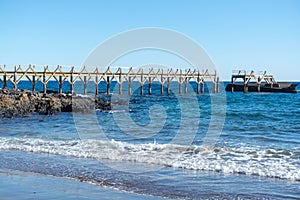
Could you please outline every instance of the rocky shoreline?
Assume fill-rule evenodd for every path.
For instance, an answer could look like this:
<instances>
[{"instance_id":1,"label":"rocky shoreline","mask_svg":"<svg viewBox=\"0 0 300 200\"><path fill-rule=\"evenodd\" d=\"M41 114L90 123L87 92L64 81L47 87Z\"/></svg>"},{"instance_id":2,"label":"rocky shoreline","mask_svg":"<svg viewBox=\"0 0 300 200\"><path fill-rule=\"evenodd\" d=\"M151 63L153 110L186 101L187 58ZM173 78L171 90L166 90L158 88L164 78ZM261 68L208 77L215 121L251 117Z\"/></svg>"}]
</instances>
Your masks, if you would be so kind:
<instances>
[{"instance_id":1,"label":"rocky shoreline","mask_svg":"<svg viewBox=\"0 0 300 200\"><path fill-rule=\"evenodd\" d=\"M111 110L111 103L97 98L85 97L69 94L61 94L49 93L45 94L28 90L20 90L0 89L0 118L4 118L21 117L28 115L32 113L38 113L42 115L51 115L58 114L62 112L92 113L95 109L104 110Z\"/></svg>"}]
</instances>

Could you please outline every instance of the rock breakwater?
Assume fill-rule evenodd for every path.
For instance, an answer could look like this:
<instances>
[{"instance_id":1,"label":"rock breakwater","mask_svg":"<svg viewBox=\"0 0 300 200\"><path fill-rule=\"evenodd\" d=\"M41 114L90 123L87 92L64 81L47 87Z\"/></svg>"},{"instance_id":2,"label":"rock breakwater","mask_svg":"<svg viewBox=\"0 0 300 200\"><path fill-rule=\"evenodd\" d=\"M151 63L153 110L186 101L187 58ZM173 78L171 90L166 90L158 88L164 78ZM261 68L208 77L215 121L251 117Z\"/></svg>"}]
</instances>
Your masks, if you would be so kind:
<instances>
[{"instance_id":1,"label":"rock breakwater","mask_svg":"<svg viewBox=\"0 0 300 200\"><path fill-rule=\"evenodd\" d=\"M0 118L22 117L30 114L31 113L37 113L45 115L52 115L57 114L61 112L68 112L91 113L96 109L103 110L110 110L111 106L110 102L105 101L101 99L88 97L84 97L75 95L67 94L59 94L49 93L45 94L28 90L18 90L0 89Z\"/></svg>"}]
</instances>

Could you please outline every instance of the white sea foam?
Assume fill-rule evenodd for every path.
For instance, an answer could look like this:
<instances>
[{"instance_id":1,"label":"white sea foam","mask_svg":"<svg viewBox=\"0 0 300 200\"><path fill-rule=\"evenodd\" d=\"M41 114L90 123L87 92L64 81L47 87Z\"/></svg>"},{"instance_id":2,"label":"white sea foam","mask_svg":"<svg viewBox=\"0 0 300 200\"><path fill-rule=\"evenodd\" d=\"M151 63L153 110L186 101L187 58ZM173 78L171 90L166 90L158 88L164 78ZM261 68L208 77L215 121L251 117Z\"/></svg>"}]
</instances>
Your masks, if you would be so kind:
<instances>
[{"instance_id":1,"label":"white sea foam","mask_svg":"<svg viewBox=\"0 0 300 200\"><path fill-rule=\"evenodd\" d=\"M256 147L227 148L221 147L185 146L170 144L158 144L154 143L144 144L134 144L116 141L85 140L59 141L37 139L15 138L4 138L0 137L0 150L14 150L68 156L83 158L99 159L100 160L106 159L118 161L126 161L159 165L195 170L217 171L226 174L236 173L240 174L261 176L262 177L269 177L300 181L300 163L299 159L300 153L298 149L293 151L270 149L264 149Z\"/></svg>"}]
</instances>

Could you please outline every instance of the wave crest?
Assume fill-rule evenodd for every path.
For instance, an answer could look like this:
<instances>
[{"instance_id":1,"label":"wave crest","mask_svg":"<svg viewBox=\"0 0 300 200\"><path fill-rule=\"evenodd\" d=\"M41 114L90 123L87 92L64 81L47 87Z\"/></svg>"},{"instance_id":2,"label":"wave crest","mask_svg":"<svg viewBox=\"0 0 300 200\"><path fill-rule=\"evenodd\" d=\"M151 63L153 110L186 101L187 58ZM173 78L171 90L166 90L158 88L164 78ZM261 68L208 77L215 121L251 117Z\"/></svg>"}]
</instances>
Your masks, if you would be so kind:
<instances>
[{"instance_id":1,"label":"wave crest","mask_svg":"<svg viewBox=\"0 0 300 200\"><path fill-rule=\"evenodd\" d=\"M220 172L226 174L241 174L284 179L296 181L300 181L300 164L299 160L300 154L298 150L293 151L289 150L264 149L257 147L226 148L222 147L188 146L169 144L158 144L154 143L142 144L135 144L117 141L87 140L71 140L67 141L55 140L29 139L25 138L0 138L0 150L12 150L68 156L101 160L108 159L108 160L134 162L152 164L194 170L200 170Z\"/></svg>"}]
</instances>

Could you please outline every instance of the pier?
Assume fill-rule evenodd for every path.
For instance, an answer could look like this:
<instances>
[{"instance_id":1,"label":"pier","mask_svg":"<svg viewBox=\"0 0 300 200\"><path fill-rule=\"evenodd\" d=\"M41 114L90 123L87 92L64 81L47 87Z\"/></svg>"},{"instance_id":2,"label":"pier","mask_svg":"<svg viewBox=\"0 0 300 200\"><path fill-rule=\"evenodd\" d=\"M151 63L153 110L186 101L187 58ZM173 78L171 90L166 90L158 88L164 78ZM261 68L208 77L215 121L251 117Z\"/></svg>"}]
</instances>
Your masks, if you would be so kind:
<instances>
[{"instance_id":1,"label":"pier","mask_svg":"<svg viewBox=\"0 0 300 200\"><path fill-rule=\"evenodd\" d=\"M260 92L261 86L261 84L263 80L267 83L272 85L277 83L276 82L272 75L268 75L267 76L266 71L261 75L256 75L252 70L250 74L246 74L246 70L240 70L236 71L233 71L231 79L231 89L233 93L236 80L239 79L243 79L244 92L248 92L248 84L249 84L251 79L256 81L257 87L257 91Z\"/></svg>"},{"instance_id":2,"label":"pier","mask_svg":"<svg viewBox=\"0 0 300 200\"><path fill-rule=\"evenodd\" d=\"M63 83L67 81L70 85L70 92L74 94L74 85L76 81L81 81L83 84L83 94L87 94L87 84L92 81L95 85L95 95L99 95L99 85L102 81L106 83L106 94L109 95L111 90L111 82L116 81L119 87L119 94L122 95L122 86L124 82L127 82L128 88L128 95L132 95L132 85L133 81L139 82L140 90L140 94L144 95L144 85L148 83L148 94L152 95L152 85L155 80L160 84L160 93L163 94L166 85L167 94L170 94L170 85L172 81L176 81L178 84L178 91L179 95L188 93L188 84L193 80L197 85L197 94L204 93L205 85L207 81L213 82L213 92L215 93L219 92L219 78L215 70L212 72L207 69L201 71L194 69L195 70L190 69L184 70L180 69L166 68L162 69L150 68L146 70L145 68L140 68L136 70L132 68L125 68L119 67L114 70L110 67L105 67L105 70L101 71L100 67L96 67L91 71L84 66L81 70L77 70L72 66L68 68L71 70L62 70L62 66L58 66L51 70L48 66L42 66L43 70L36 70L35 65L24 66L18 65L14 65L12 70L7 70L9 66L3 65L0 68L0 81L3 85L3 89L7 87L7 83L10 82L13 84L13 89L16 90L20 81L23 80L27 80L31 82L32 87L32 91L35 91L36 82L41 82L43 86L43 92L47 93L47 83L51 80L55 80L59 87L59 94L63 93L63 89L62 87Z\"/></svg>"},{"instance_id":3,"label":"pier","mask_svg":"<svg viewBox=\"0 0 300 200\"><path fill-rule=\"evenodd\" d=\"M257 75L254 71L251 71L248 75L246 71L247 70L235 70L237 71L233 71L231 78L231 83L226 86L225 90L228 91L234 92L235 91L243 91L244 93L251 92L276 92L293 93L297 93L297 92L296 88L297 84L293 84L289 82L276 82L273 76L274 75L268 75L265 70L265 72L261 74ZM242 82L235 83L238 79L242 79Z\"/></svg>"}]
</instances>

